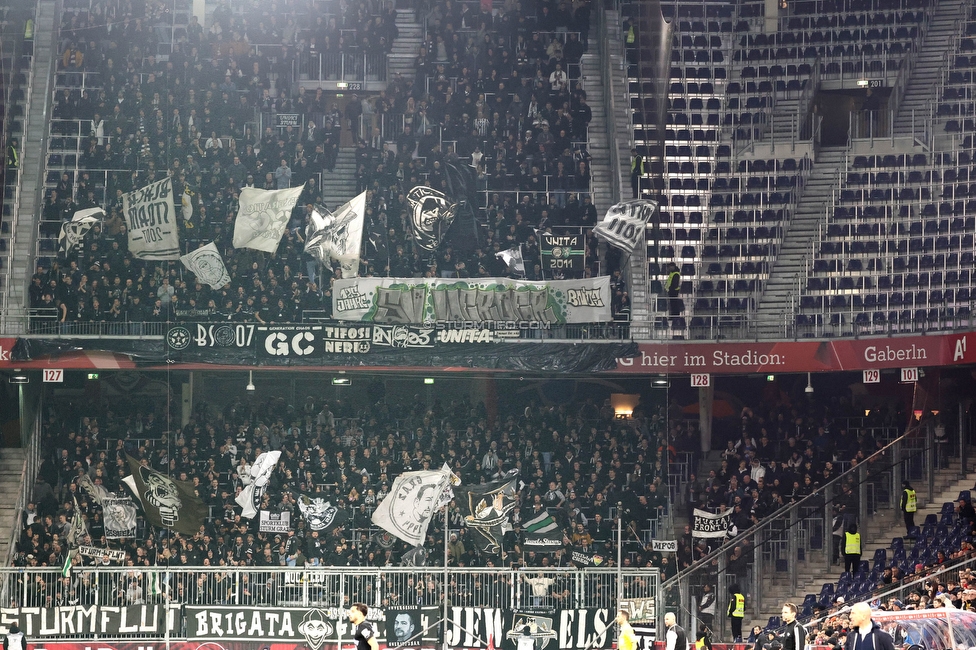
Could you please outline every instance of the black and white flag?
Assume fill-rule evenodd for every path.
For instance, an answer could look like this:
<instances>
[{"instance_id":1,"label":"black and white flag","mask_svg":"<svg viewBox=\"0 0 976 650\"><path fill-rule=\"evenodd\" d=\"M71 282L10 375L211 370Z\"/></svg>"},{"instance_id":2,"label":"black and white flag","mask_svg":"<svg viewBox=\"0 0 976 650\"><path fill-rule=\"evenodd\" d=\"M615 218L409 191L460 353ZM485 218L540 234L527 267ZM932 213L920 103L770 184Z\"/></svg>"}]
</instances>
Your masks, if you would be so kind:
<instances>
[{"instance_id":1,"label":"black and white flag","mask_svg":"<svg viewBox=\"0 0 976 650\"><path fill-rule=\"evenodd\" d=\"M731 525L733 512L731 509L722 514L715 514L695 508L694 511L692 536L696 538L725 538Z\"/></svg>"},{"instance_id":2,"label":"black and white flag","mask_svg":"<svg viewBox=\"0 0 976 650\"><path fill-rule=\"evenodd\" d=\"M239 198L239 208L235 221L232 245L236 248L247 248L271 253L275 252L286 229L293 210L303 190L303 187L272 191L246 187L241 190Z\"/></svg>"},{"instance_id":3,"label":"black and white flag","mask_svg":"<svg viewBox=\"0 0 976 650\"><path fill-rule=\"evenodd\" d=\"M310 529L316 531L331 531L346 523L349 519L348 513L322 498L300 495L298 499L299 508Z\"/></svg>"},{"instance_id":4,"label":"black and white flag","mask_svg":"<svg viewBox=\"0 0 976 650\"><path fill-rule=\"evenodd\" d=\"M456 216L458 206L443 193L427 186L415 186L407 194L407 198L411 211L411 221L415 242L423 249L429 251L436 250L444 239Z\"/></svg>"},{"instance_id":5,"label":"black and white flag","mask_svg":"<svg viewBox=\"0 0 976 650\"><path fill-rule=\"evenodd\" d=\"M195 535L204 523L208 511L206 506L196 494L193 484L172 479L166 475L142 465L134 458L127 456L128 464L132 474L123 480L139 499L149 522L156 526L168 528L187 535Z\"/></svg>"},{"instance_id":6,"label":"black and white flag","mask_svg":"<svg viewBox=\"0 0 976 650\"><path fill-rule=\"evenodd\" d=\"M245 486L235 500L243 509L241 516L248 519L254 518L258 513L258 507L267 488L268 483L281 455L281 451L262 452L250 467L249 472L240 478Z\"/></svg>"},{"instance_id":7,"label":"black and white flag","mask_svg":"<svg viewBox=\"0 0 976 650\"><path fill-rule=\"evenodd\" d=\"M180 245L172 183L170 177L123 195L123 211L128 234L128 243L129 251L136 259L161 261L180 259Z\"/></svg>"},{"instance_id":8,"label":"black and white flag","mask_svg":"<svg viewBox=\"0 0 976 650\"><path fill-rule=\"evenodd\" d=\"M62 224L59 240L58 256L64 259L82 245L85 236L94 225L104 218L105 214L100 207L76 211L71 220Z\"/></svg>"},{"instance_id":9,"label":"black and white flag","mask_svg":"<svg viewBox=\"0 0 976 650\"><path fill-rule=\"evenodd\" d=\"M363 192L339 208L334 214L319 206L314 207L306 228L306 236L305 253L312 255L324 265L329 265L333 259L340 262L342 272L340 277L347 278L358 277L363 230L365 219L365 205L366 193Z\"/></svg>"},{"instance_id":10,"label":"black and white flag","mask_svg":"<svg viewBox=\"0 0 976 650\"><path fill-rule=\"evenodd\" d=\"M521 246L498 252L495 256L500 259L508 266L509 272L523 276L525 275L525 266Z\"/></svg>"},{"instance_id":11,"label":"black and white flag","mask_svg":"<svg viewBox=\"0 0 976 650\"><path fill-rule=\"evenodd\" d=\"M120 497L100 485L96 485L87 474L82 474L76 481L79 487L85 491L102 509L105 535L106 539L119 539L135 536L136 530L137 509L132 499L127 496Z\"/></svg>"},{"instance_id":12,"label":"black and white flag","mask_svg":"<svg viewBox=\"0 0 976 650\"><path fill-rule=\"evenodd\" d=\"M219 289L230 283L231 279L215 242L211 242L179 258L186 268L193 273L200 282L208 285L215 289Z\"/></svg>"},{"instance_id":13,"label":"black and white flag","mask_svg":"<svg viewBox=\"0 0 976 650\"><path fill-rule=\"evenodd\" d=\"M424 543L428 527L443 493L450 483L451 474L448 469L405 472L396 478L390 492L378 505L372 516L372 522L412 546L418 546Z\"/></svg>"},{"instance_id":14,"label":"black and white flag","mask_svg":"<svg viewBox=\"0 0 976 650\"><path fill-rule=\"evenodd\" d=\"M639 245L644 245L647 224L651 221L658 209L658 202L650 200L629 200L615 204L609 208L603 218L594 228L594 233L609 244L631 254Z\"/></svg>"},{"instance_id":15,"label":"black and white flag","mask_svg":"<svg viewBox=\"0 0 976 650\"><path fill-rule=\"evenodd\" d=\"M88 531L78 505L77 499L74 497L74 511L68 532L66 534L66 542L69 549L74 549L81 545L85 540L88 535Z\"/></svg>"},{"instance_id":16,"label":"black and white flag","mask_svg":"<svg viewBox=\"0 0 976 650\"><path fill-rule=\"evenodd\" d=\"M485 484L462 486L457 491L460 497L459 506L464 516L465 525L475 533L479 550L487 554L498 555L501 549L501 544L505 531L511 527L511 514L517 504L518 476L513 475L504 479Z\"/></svg>"}]
</instances>

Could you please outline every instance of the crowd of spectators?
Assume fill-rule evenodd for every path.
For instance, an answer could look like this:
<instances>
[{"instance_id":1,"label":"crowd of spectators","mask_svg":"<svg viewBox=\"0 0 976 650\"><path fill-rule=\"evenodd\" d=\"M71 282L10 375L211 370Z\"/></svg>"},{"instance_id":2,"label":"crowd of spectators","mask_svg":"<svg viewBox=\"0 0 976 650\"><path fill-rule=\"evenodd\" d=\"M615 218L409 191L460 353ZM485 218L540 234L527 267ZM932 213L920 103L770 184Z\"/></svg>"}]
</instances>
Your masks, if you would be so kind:
<instances>
[{"instance_id":1,"label":"crowd of spectators","mask_svg":"<svg viewBox=\"0 0 976 650\"><path fill-rule=\"evenodd\" d=\"M128 566L399 566L408 547L370 524L370 515L400 472L450 465L464 483L481 483L518 468L523 484L501 557L480 553L454 500L449 506L450 564L456 566L570 567L570 547L615 558L616 532L610 504L624 503L626 566L662 562L643 537L651 519L659 519L667 506L667 439L680 433L680 425L669 430L658 410L650 417L640 408L634 421L615 420L608 402L598 406L591 398L577 406L540 407L535 404L490 424L483 404L460 401L428 407L416 399L401 403L380 402L357 410L341 400L323 400L310 396L296 409L280 399L256 402L235 399L220 410L201 403L186 426L167 431L165 410L144 405L98 410L82 404L50 409L43 426L44 448L51 450L36 485L18 547L18 566L61 566L66 550L65 537L77 500L94 546L126 550ZM149 461L149 466L194 484L211 515L197 535L182 535L141 523L134 539L106 540L100 509L76 481L84 473L111 492L126 493L120 480L129 473L124 454ZM263 500L262 508L290 513L293 531L278 535L258 531L258 519L244 519L234 497L242 490L242 477L260 453L277 448L283 452ZM564 530L564 547L552 553L522 552L520 524L544 508ZM311 531L296 504L300 494L323 498L349 513L348 523L328 531ZM433 518L426 545L432 567L443 561L443 516ZM79 566L101 562L100 558L74 560Z\"/></svg>"},{"instance_id":2,"label":"crowd of spectators","mask_svg":"<svg viewBox=\"0 0 976 650\"><path fill-rule=\"evenodd\" d=\"M971 567L943 574L943 562L921 568L916 573L906 578L904 582L912 584L896 595L890 595L876 601L876 608L882 611L957 610L976 612L976 578ZM815 621L807 628L808 642L836 649L845 647L846 639L852 628L849 618L850 603L840 601L828 610L820 613ZM964 542L963 547L946 560L946 564L976 556L972 543ZM757 647L761 647L765 640L765 635L754 630L749 642L758 641ZM899 633L904 634L904 630L895 630L896 644L905 643L905 638L897 638ZM888 581L878 587L897 588L898 582Z\"/></svg>"},{"instance_id":3,"label":"crowd of spectators","mask_svg":"<svg viewBox=\"0 0 976 650\"><path fill-rule=\"evenodd\" d=\"M319 318L331 314L331 283L337 272L303 254L304 225L313 204L335 207L342 201L323 195L321 178L335 170L341 146L354 146L357 189L368 190L362 275L408 277L499 277L516 273L494 254L520 245L527 279L543 279L539 234L564 226L593 226L596 222L585 141L591 114L578 73L580 57L588 46L591 2L507 4L492 11L447 0L415 8L425 28L413 83L395 74L381 93L353 93L342 106L313 85L332 53L389 51L398 32L392 3L342 3L310 7L297 1L218 6L208 27L197 23L184 0L112 1L94 3L89 11L67 10L62 17L58 87L53 113L51 153L64 146L59 135L82 132L78 177L66 171L45 198L42 229L52 234L79 209L102 207L107 216L66 259L41 261L30 291L30 306L58 322L101 321L112 323L185 320L299 321L311 309ZM184 253L215 240L233 281L228 286L211 290L177 263L144 263L128 255L126 227L121 217L122 194L169 175L177 197L188 196L192 211L179 226ZM443 164L471 165L476 188L490 190L479 199L479 241L463 252L447 246L430 254L413 243L406 192L417 183L443 187ZM271 255L233 248L231 240L241 187L274 189L305 186L278 251ZM612 274L620 268L620 256L611 253L601 267L596 238L586 230L586 275ZM255 131L256 116L263 115L268 125L278 113L299 114L299 125ZM614 315L629 314L629 298L621 275L615 274Z\"/></svg>"}]
</instances>

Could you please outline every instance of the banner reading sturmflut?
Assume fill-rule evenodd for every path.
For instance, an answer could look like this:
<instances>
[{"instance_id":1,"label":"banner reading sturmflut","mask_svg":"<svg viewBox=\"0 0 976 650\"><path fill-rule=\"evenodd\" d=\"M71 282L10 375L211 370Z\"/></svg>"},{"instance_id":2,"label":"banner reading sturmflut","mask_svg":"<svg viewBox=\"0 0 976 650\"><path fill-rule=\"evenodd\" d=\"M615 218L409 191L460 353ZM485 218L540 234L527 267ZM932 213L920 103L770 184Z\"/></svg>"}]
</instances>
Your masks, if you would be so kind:
<instances>
[{"instance_id":1,"label":"banner reading sturmflut","mask_svg":"<svg viewBox=\"0 0 976 650\"><path fill-rule=\"evenodd\" d=\"M123 210L128 233L129 252L136 258L146 260L176 260L180 258L180 250L174 199L171 180L167 178L123 195Z\"/></svg>"},{"instance_id":2,"label":"banner reading sturmflut","mask_svg":"<svg viewBox=\"0 0 976 650\"><path fill-rule=\"evenodd\" d=\"M692 536L698 538L725 538L731 523L733 511L729 510L723 514L713 514L703 510L695 509L694 514Z\"/></svg>"},{"instance_id":3,"label":"banner reading sturmflut","mask_svg":"<svg viewBox=\"0 0 976 650\"><path fill-rule=\"evenodd\" d=\"M276 191L242 188L239 199L239 208L235 222L233 244L235 248L248 248L273 253L275 252L287 226L292 211L304 187Z\"/></svg>"},{"instance_id":4,"label":"banner reading sturmflut","mask_svg":"<svg viewBox=\"0 0 976 650\"><path fill-rule=\"evenodd\" d=\"M435 279L357 278L336 280L333 292L333 312L337 319L383 323L418 324L440 321L491 321L561 323L601 322L610 320L610 292L609 277L554 281L523 281L498 278L470 279Z\"/></svg>"}]
</instances>

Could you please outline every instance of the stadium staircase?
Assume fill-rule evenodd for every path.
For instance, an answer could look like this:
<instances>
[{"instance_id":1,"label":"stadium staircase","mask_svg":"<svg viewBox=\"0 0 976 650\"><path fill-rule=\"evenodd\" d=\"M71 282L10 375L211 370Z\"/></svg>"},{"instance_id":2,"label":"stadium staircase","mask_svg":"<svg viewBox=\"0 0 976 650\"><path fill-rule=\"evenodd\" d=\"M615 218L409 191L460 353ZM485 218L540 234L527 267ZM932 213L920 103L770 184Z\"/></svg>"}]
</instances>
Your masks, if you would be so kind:
<instances>
[{"instance_id":1,"label":"stadium staircase","mask_svg":"<svg viewBox=\"0 0 976 650\"><path fill-rule=\"evenodd\" d=\"M417 19L417 12L411 9L397 8L395 23L398 30L398 36L394 40L391 52L387 55L388 71L388 79L392 80L397 73L409 82L413 82L415 75L415 62L422 40L422 25Z\"/></svg>"},{"instance_id":2,"label":"stadium staircase","mask_svg":"<svg viewBox=\"0 0 976 650\"><path fill-rule=\"evenodd\" d=\"M783 578L775 574L763 576L764 601L770 605L760 613L759 617L749 622L743 629L750 629L752 625L766 626L771 617L779 617L782 603L789 602L801 603L806 593L820 594L824 584L837 582L843 569L843 563L832 565L829 571L825 571L824 555L816 553L798 563L798 579L797 588L794 592ZM960 492L971 489L976 481L976 471L961 472L960 460L956 458L948 461L948 467L936 472L934 483L934 499L924 500L928 487L923 484L913 484L919 495L920 505L915 518L916 525L921 526L927 515L939 515L944 503L956 501ZM903 516L899 510L882 509L872 514L861 528L862 542L862 561L872 562L877 549L890 549L892 538L901 537L905 534ZM906 548L910 548L910 543L906 539Z\"/></svg>"},{"instance_id":3,"label":"stadium staircase","mask_svg":"<svg viewBox=\"0 0 976 650\"><path fill-rule=\"evenodd\" d=\"M47 142L47 122L53 76L53 63L55 48L55 35L58 22L55 0L40 0L38 4L34 38L34 58L28 77L28 91L26 95L24 139L33 145L24 149L21 158L19 205L12 219L13 240L10 261L10 273L7 278L7 308L4 315L7 325L6 332L10 334L12 323L24 320L27 282L32 270L29 262L33 257L36 233L35 216L41 211L39 187L43 180L44 158Z\"/></svg>"},{"instance_id":4,"label":"stadium staircase","mask_svg":"<svg viewBox=\"0 0 976 650\"><path fill-rule=\"evenodd\" d=\"M0 491L7 496L0 505L0 562L4 561L9 557L10 541L14 539L13 535L21 528L20 512L18 512L16 495L20 494L26 477L25 470L26 450L21 448L5 448L0 456Z\"/></svg>"},{"instance_id":5,"label":"stadium staircase","mask_svg":"<svg viewBox=\"0 0 976 650\"><path fill-rule=\"evenodd\" d=\"M929 117L929 105L942 76L941 72L946 62L946 43L953 43L953 37L958 31L959 23L968 13L973 0L942 0L937 6L915 62L913 72L895 118L893 131L896 137L911 137L913 133L913 120L916 134L924 121Z\"/></svg>"},{"instance_id":6,"label":"stadium staircase","mask_svg":"<svg viewBox=\"0 0 976 650\"><path fill-rule=\"evenodd\" d=\"M837 186L839 174L846 161L846 148L825 148L820 152L805 185L794 215L772 267L761 297L757 312L756 335L765 338L782 338L784 334L784 323L789 311L790 301L797 291L798 281L805 273L805 262L818 238L820 228L826 218L826 207L830 202L833 188Z\"/></svg>"},{"instance_id":7,"label":"stadium staircase","mask_svg":"<svg viewBox=\"0 0 976 650\"><path fill-rule=\"evenodd\" d=\"M20 38L11 38L0 41L0 55L3 59L2 71L4 77L0 86L3 96L0 101L8 97L11 104L0 109L0 116L7 116L9 120L4 129L4 138L17 138L20 144L20 156L23 152L27 85L27 77L33 57L31 49L24 46ZM12 227L15 208L19 200L18 185L20 178L19 171L9 170L4 180L2 211L0 219L0 308L7 309L4 299L8 284L12 258ZM14 30L22 34L29 12L20 10L8 9L3 12L3 29L4 33ZM5 94L9 88L9 95Z\"/></svg>"},{"instance_id":8,"label":"stadium staircase","mask_svg":"<svg viewBox=\"0 0 976 650\"><path fill-rule=\"evenodd\" d=\"M356 193L356 172L355 147L342 147L339 152L334 172L323 171L322 182L323 196L329 208L334 209L353 198Z\"/></svg>"}]
</instances>

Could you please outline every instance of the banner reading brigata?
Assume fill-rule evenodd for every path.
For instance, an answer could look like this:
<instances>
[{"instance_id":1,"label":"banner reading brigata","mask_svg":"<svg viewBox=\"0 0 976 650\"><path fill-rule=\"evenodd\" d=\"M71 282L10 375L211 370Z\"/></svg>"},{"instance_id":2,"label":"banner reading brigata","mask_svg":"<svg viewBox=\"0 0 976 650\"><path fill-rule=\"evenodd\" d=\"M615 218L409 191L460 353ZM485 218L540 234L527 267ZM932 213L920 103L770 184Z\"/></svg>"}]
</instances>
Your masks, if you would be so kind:
<instances>
[{"instance_id":1,"label":"banner reading brigata","mask_svg":"<svg viewBox=\"0 0 976 650\"><path fill-rule=\"evenodd\" d=\"M466 279L426 279L358 278L336 280L333 292L333 311L336 319L401 324L423 324L437 321L573 323L609 321L610 317L610 296L609 277L541 282L511 280L502 278Z\"/></svg>"},{"instance_id":2,"label":"banner reading brigata","mask_svg":"<svg viewBox=\"0 0 976 650\"><path fill-rule=\"evenodd\" d=\"M179 239L171 179L167 178L123 195L123 211L128 232L128 240L129 250L135 258L146 260L178 260L180 256Z\"/></svg>"}]
</instances>

